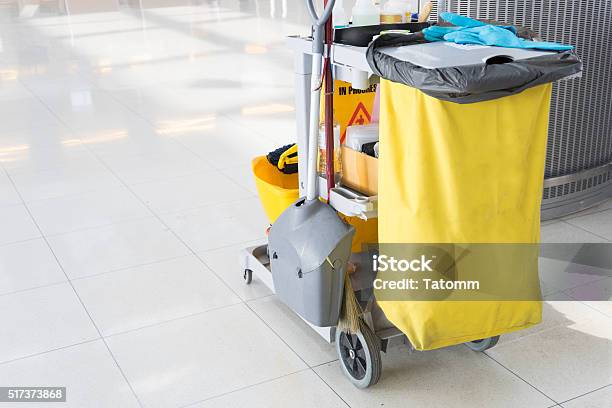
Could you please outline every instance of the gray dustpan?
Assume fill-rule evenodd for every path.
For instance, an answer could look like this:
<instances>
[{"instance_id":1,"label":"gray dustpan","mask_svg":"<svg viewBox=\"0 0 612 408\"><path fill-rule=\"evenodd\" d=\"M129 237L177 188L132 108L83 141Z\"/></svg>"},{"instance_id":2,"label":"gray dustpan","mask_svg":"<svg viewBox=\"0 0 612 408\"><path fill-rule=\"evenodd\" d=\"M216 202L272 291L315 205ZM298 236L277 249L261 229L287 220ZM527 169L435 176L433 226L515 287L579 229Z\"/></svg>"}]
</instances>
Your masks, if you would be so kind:
<instances>
[{"instance_id":1,"label":"gray dustpan","mask_svg":"<svg viewBox=\"0 0 612 408\"><path fill-rule=\"evenodd\" d=\"M343 222L333 208L319 200L317 192L317 163L320 91L323 45L323 26L330 15L334 4L333 0L328 2L321 18L317 17L311 0L307 0L308 9L313 21L313 43L310 118L308 149L307 195L294 203L284 211L270 228L268 246L273 280L276 294L287 305L306 320L319 327L335 326L339 318L347 263L350 256L354 228Z\"/></svg>"},{"instance_id":2,"label":"gray dustpan","mask_svg":"<svg viewBox=\"0 0 612 408\"><path fill-rule=\"evenodd\" d=\"M318 327L336 326L340 314L347 261L350 257L354 228L344 223L330 206L318 200L307 200L303 197L283 212L270 229L268 244L272 274L276 294L287 305L306 320Z\"/></svg>"}]
</instances>

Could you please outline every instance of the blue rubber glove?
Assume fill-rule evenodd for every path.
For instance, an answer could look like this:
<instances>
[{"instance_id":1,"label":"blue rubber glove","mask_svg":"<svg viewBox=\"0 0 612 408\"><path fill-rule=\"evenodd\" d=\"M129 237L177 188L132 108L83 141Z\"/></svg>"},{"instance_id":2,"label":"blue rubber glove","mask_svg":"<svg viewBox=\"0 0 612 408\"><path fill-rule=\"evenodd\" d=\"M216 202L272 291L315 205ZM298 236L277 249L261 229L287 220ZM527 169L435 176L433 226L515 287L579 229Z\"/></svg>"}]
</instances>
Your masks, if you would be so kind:
<instances>
[{"instance_id":1,"label":"blue rubber glove","mask_svg":"<svg viewBox=\"0 0 612 408\"><path fill-rule=\"evenodd\" d=\"M504 27L487 25L476 27L456 30L447 34L442 38L446 41L460 44L477 44L493 46L499 46L513 48L522 48L519 37L516 36L514 32Z\"/></svg>"},{"instance_id":2,"label":"blue rubber glove","mask_svg":"<svg viewBox=\"0 0 612 408\"><path fill-rule=\"evenodd\" d=\"M447 26L443 26L445 27L435 25L430 27L423 30L424 35L426 40L431 41L445 41L444 39L445 35L449 34L449 33L457 31L461 29L461 27Z\"/></svg>"},{"instance_id":3,"label":"blue rubber glove","mask_svg":"<svg viewBox=\"0 0 612 408\"><path fill-rule=\"evenodd\" d=\"M468 44L478 44L482 42L478 38L479 29L471 30L472 28L485 27L489 25L480 21L452 13L444 12L439 15L445 20L454 26L433 26L423 30L425 37L428 41L451 41L445 35L459 31L463 32L467 30L471 33L464 38L470 37L472 42L465 42ZM516 33L516 29L512 26L498 26L512 31L512 33ZM457 37L461 39L465 37Z\"/></svg>"},{"instance_id":4,"label":"blue rubber glove","mask_svg":"<svg viewBox=\"0 0 612 408\"><path fill-rule=\"evenodd\" d=\"M443 12L439 14L441 18L454 26L459 27L463 27L467 28L484 26L487 25L486 23L467 17L459 15L454 13L447 12Z\"/></svg>"},{"instance_id":5,"label":"blue rubber glove","mask_svg":"<svg viewBox=\"0 0 612 408\"><path fill-rule=\"evenodd\" d=\"M536 42L523 39L517 36L516 28L512 26L496 26L488 24L466 17L452 13L444 12L439 16L455 26L448 27L432 26L422 31L428 41L444 41L453 42L459 44L474 44L512 48L532 49L536 49L556 51L564 51L573 49L573 46L549 42Z\"/></svg>"}]
</instances>

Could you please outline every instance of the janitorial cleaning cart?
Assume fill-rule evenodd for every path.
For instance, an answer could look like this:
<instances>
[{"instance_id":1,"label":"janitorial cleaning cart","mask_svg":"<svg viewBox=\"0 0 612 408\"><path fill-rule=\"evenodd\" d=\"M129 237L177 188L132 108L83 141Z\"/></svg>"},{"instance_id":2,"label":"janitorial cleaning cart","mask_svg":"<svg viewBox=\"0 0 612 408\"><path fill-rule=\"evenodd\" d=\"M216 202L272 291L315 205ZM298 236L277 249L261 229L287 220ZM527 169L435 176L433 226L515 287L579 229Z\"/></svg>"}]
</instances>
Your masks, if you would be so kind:
<instances>
[{"instance_id":1,"label":"janitorial cleaning cart","mask_svg":"<svg viewBox=\"0 0 612 408\"><path fill-rule=\"evenodd\" d=\"M343 371L353 384L363 389L378 382L382 369L381 356L391 338L401 337L417 350L427 350L463 343L475 351L483 351L495 345L499 335L541 322L541 303L538 299L520 300L463 300L435 299L397 299L384 297L372 287L376 275L369 266L368 254L357 254L355 243L366 220L377 220L377 245L414 244L537 243L539 239L540 210L551 85L555 81L580 74L582 65L569 46L535 42L532 33L518 32L514 27L488 24L450 14L442 14L448 24L429 27L407 24L401 32L394 31L375 36L367 47L335 42L329 18L334 4L330 0L319 18L312 1L306 2L313 21L312 37L292 37L287 40L295 55L297 142L297 164L294 148L282 149L269 157L255 158L253 165L258 190L271 223L268 244L244 249L242 259L244 278L248 284L254 276L266 284L284 302L336 348ZM373 147L377 161L376 192L350 182L351 175L337 179L334 168L333 79L350 82L353 89L365 89L380 81L380 116L377 141ZM325 171L318 166L320 103L324 99ZM537 275L537 261L535 267L515 272L526 280ZM297 165L297 173L282 170L288 165ZM376 27L366 27L363 31L376 32Z\"/></svg>"}]
</instances>

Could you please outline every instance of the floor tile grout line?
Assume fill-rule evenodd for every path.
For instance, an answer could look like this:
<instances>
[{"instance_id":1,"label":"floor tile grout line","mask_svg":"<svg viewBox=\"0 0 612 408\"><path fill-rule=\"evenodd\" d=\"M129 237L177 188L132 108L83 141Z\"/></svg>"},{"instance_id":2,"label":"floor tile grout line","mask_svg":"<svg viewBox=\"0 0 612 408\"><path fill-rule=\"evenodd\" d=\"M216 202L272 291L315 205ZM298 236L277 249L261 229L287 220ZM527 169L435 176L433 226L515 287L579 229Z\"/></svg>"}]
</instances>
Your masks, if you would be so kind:
<instances>
[{"instance_id":1,"label":"floor tile grout line","mask_svg":"<svg viewBox=\"0 0 612 408\"><path fill-rule=\"evenodd\" d=\"M313 369L321 367L325 365L327 365L333 363L340 360L338 359L340 358L336 358L336 359L331 360L314 365L311 368Z\"/></svg>"},{"instance_id":2,"label":"floor tile grout line","mask_svg":"<svg viewBox=\"0 0 612 408\"><path fill-rule=\"evenodd\" d=\"M82 169L95 171L101 169L86 169L86 167L91 165L84 160L90 159L86 157L79 157L77 160L85 162L76 164L72 163L65 165L61 164L45 165L39 168L28 168L27 166L21 167L14 167L6 168L7 172L12 176L34 175L42 173L50 173L64 171L82 170ZM58 146L52 145L47 146L40 146L40 150L44 152L53 150ZM45 199L41 199L29 200L32 201L40 201ZM78 146L78 149L86 149L82 146ZM75 148L74 153L83 153L76 151ZM73 148L76 146L72 146L69 148ZM88 150L86 154L90 154ZM76 159L71 159L76 162Z\"/></svg>"},{"instance_id":3,"label":"floor tile grout line","mask_svg":"<svg viewBox=\"0 0 612 408\"><path fill-rule=\"evenodd\" d=\"M561 216L559 219L564 220L569 220L573 219L587 216L607 211L612 210L612 200L612 196L609 196L589 207L581 209L577 211ZM603 206L611 205L610 207L603 207Z\"/></svg>"},{"instance_id":4,"label":"floor tile grout line","mask_svg":"<svg viewBox=\"0 0 612 408\"><path fill-rule=\"evenodd\" d=\"M141 113L136 110L131 106L124 102L120 99L116 97L113 93L104 89L100 90L121 106L128 110L145 122L155 133L157 131L157 127L155 123ZM170 138L175 142L174 138ZM138 87L140 88L135 89L142 89L142 87Z\"/></svg>"},{"instance_id":5,"label":"floor tile grout line","mask_svg":"<svg viewBox=\"0 0 612 408\"><path fill-rule=\"evenodd\" d=\"M496 348L496 349L504 347L507 345L513 344L526 338L539 335L558 328L560 326L555 326L547 328L546 328L533 333L523 333L523 335L509 340L504 340L504 342L494 347Z\"/></svg>"},{"instance_id":6,"label":"floor tile grout line","mask_svg":"<svg viewBox=\"0 0 612 408\"><path fill-rule=\"evenodd\" d=\"M157 213L161 216L167 215L171 215L197 210L209 206L222 206L236 204L244 201L245 200L253 200L257 198L257 195L249 191L249 196L241 199L234 199L225 201L221 201L210 204L199 205L184 207L177 210L167 211L158 211ZM158 210L151 207L151 211L156 211Z\"/></svg>"},{"instance_id":7,"label":"floor tile grout line","mask_svg":"<svg viewBox=\"0 0 612 408\"><path fill-rule=\"evenodd\" d=\"M154 327L161 326L173 323L178 321L187 319L195 317L209 313L214 312L228 308L234 307L246 303L241 299L234 303L213 307L208 309L190 313L185 315L172 318L152 323L137 327L135 327L125 330L120 331L105 335L102 335L102 338L107 339L135 332L137 331L149 329Z\"/></svg>"},{"instance_id":8,"label":"floor tile grout line","mask_svg":"<svg viewBox=\"0 0 612 408\"><path fill-rule=\"evenodd\" d=\"M198 175L206 176L207 175L218 175L214 173L219 173L221 172L215 169L211 169L209 170L198 170L194 172L190 172L186 174L174 175L168 178L158 179L145 181L141 181L134 183L126 183L130 186L134 186L135 187L150 184L167 182L171 182L190 177ZM134 155L134 157L138 156L140 157L144 155ZM102 157L99 159L104 160Z\"/></svg>"},{"instance_id":9,"label":"floor tile grout line","mask_svg":"<svg viewBox=\"0 0 612 408\"><path fill-rule=\"evenodd\" d=\"M571 291L579 288L597 283L612 278L608 276L604 276L597 279L592 280L566 289L563 289L551 295L562 294L571 298L571 300L557 300L560 301L573 301L578 302L596 311L605 316L609 316L608 315L595 308L590 307L586 302L589 300L581 300L571 295ZM553 301L555 300L550 300Z\"/></svg>"},{"instance_id":10,"label":"floor tile grout line","mask_svg":"<svg viewBox=\"0 0 612 408\"><path fill-rule=\"evenodd\" d=\"M506 370L517 378L519 379L542 395L547 398L555 404L559 404L559 402L554 399L532 384L520 376L515 372L503 364L487 353L485 351L484 355L490 359Z\"/></svg>"},{"instance_id":11,"label":"floor tile grout line","mask_svg":"<svg viewBox=\"0 0 612 408\"><path fill-rule=\"evenodd\" d=\"M158 220L158 217L154 214L150 214L145 216L132 217L120 220L114 222L91 226L77 228L72 230L58 233L44 234L45 237L51 238L60 237L66 235L92 230L111 227L116 225L132 223L149 219L154 219ZM252 243L255 244L264 238L263 236L260 238L248 240L205 249L195 252L202 253L211 252L229 248L234 246ZM42 239L43 235L42 235L22 240L8 242L0 244L0 248L4 247ZM16 207L23 207L23 202L13 205ZM174 213L162 213L165 215L176 214ZM163 226L166 227L165 223Z\"/></svg>"},{"instance_id":12,"label":"floor tile grout line","mask_svg":"<svg viewBox=\"0 0 612 408\"><path fill-rule=\"evenodd\" d=\"M196 251L199 253L203 255L206 253L219 251L221 250L228 249L232 247L246 245L254 246L257 245L262 245L262 241L266 239L262 236L261 238L244 241L238 243L225 245L218 247L213 248L200 251Z\"/></svg>"},{"instance_id":13,"label":"floor tile grout line","mask_svg":"<svg viewBox=\"0 0 612 408\"><path fill-rule=\"evenodd\" d=\"M160 216L173 215L196 210L203 209L210 207L216 207L222 205L226 205L239 204L245 201L257 201L257 195L251 192L249 198L236 199L219 203L212 203L199 205L189 208L178 210L169 211L155 212L156 215ZM152 208L150 211L154 211Z\"/></svg>"},{"instance_id":14,"label":"floor tile grout line","mask_svg":"<svg viewBox=\"0 0 612 408\"><path fill-rule=\"evenodd\" d=\"M41 203L43 204L48 201L66 199L73 199L77 198L81 196L85 196L94 193L98 193L103 192L108 190L119 189L120 183L115 185L100 186L94 188L81 191L77 193L71 193L48 197L41 198L30 200L24 200L25 203L32 204L36 205ZM119 180L116 181L119 183Z\"/></svg>"},{"instance_id":15,"label":"floor tile grout line","mask_svg":"<svg viewBox=\"0 0 612 408\"><path fill-rule=\"evenodd\" d=\"M610 241L610 238L601 235L570 222L569 221L561 220L561 222L572 226L581 230L589 233L605 240L606 241ZM603 213L609 211L611 215L612 213L612 209L608 209L610 210L605 210L594 214L603 214ZM587 214L583 216L585 217L593 214Z\"/></svg>"},{"instance_id":16,"label":"floor tile grout line","mask_svg":"<svg viewBox=\"0 0 612 408\"><path fill-rule=\"evenodd\" d=\"M314 368L310 368L318 378L336 395L347 407L351 408L350 404L324 379L319 374ZM322 364L326 364L328 363L324 363ZM336 361L338 360L333 360Z\"/></svg>"},{"instance_id":17,"label":"floor tile grout line","mask_svg":"<svg viewBox=\"0 0 612 408\"><path fill-rule=\"evenodd\" d=\"M90 226L76 228L74 229L62 232L53 232L49 234L44 234L45 237L52 238L58 237L70 234L82 232L102 228L106 228L120 224L128 223L133 222L145 220L148 218L154 218L154 215L147 215L145 216L139 216L131 217L108 223Z\"/></svg>"},{"instance_id":18,"label":"floor tile grout line","mask_svg":"<svg viewBox=\"0 0 612 408\"><path fill-rule=\"evenodd\" d=\"M304 372L312 370L308 367L302 369L285 374L276 377L238 388L237 389L219 394L202 399L191 402L185 405L178 406L178 408L189 408L207 401L210 401L225 396L245 390L262 385L268 383L276 381L286 377Z\"/></svg>"},{"instance_id":19,"label":"floor tile grout line","mask_svg":"<svg viewBox=\"0 0 612 408\"><path fill-rule=\"evenodd\" d=\"M207 164L208 164L213 168L218 171L219 171L223 170L207 159L203 157L198 153L186 144L180 139L176 137L172 137L173 141L174 140L184 148L188 150L199 157L200 159L205 160Z\"/></svg>"},{"instance_id":20,"label":"floor tile grout line","mask_svg":"<svg viewBox=\"0 0 612 408\"><path fill-rule=\"evenodd\" d=\"M115 273L123 272L127 271L131 269L137 269L155 265L172 261L176 260L190 257L192 255L187 253L180 255L172 256L152 261L140 263L122 267L104 271L86 275L71 278L72 281L77 281L84 280L101 276L108 275Z\"/></svg>"},{"instance_id":21,"label":"floor tile grout line","mask_svg":"<svg viewBox=\"0 0 612 408\"><path fill-rule=\"evenodd\" d=\"M16 358L4 361L0 361L0 367L5 364L9 364L26 359L33 358L66 349L102 340L99 336L98 338L94 338L75 343L69 344L64 346L58 347L40 352L35 353L26 355Z\"/></svg>"},{"instance_id":22,"label":"floor tile grout line","mask_svg":"<svg viewBox=\"0 0 612 408\"><path fill-rule=\"evenodd\" d=\"M215 168L203 158L184 146L177 142L177 145L185 149L187 153L194 155L196 159L200 160L205 164L212 167L210 169L189 171L183 174L160 178L140 180L135 182L129 182L116 173L115 177L128 186L137 186L156 183L174 181L182 178L186 178L198 175L219 175L214 173L219 173L229 179L231 178L222 173L222 169ZM164 154L159 154L151 155L138 153L136 154L132 154L123 157L129 159L138 157L142 157L156 159L156 158L165 157ZM104 163L108 169L109 167L107 160L109 159L98 155L98 160ZM240 186L242 189L246 189L244 187ZM91 150L88 151L95 152Z\"/></svg>"},{"instance_id":23,"label":"floor tile grout line","mask_svg":"<svg viewBox=\"0 0 612 408\"><path fill-rule=\"evenodd\" d=\"M136 197L141 204L144 204L151 213L145 216L136 216L127 218L119 221L103 224L93 226L81 227L68 231L57 233L46 234L46 236L56 236L84 230L108 226L124 222L150 217L158 218L164 215L172 215L205 208L226 205L238 204L247 200L254 201L258 198L256 194L230 179L232 182L250 194L246 197L211 203L201 204L170 211L155 211L148 205L144 201L136 192L131 189L129 184L126 184L123 179L118 178L119 183L118 185L86 191L80 193L34 200L22 201L22 203L31 204L38 204L53 200L72 199L87 195L111 190L124 191L126 190ZM21 205L21 203L13 204L5 207L16 207ZM15 242L8 242L4 244L0 244L0 247L4 245L10 244ZM22 241L32 240L37 238L30 238ZM111 168L104 163L107 169ZM114 177L118 177L114 173ZM218 249L216 247L210 249Z\"/></svg>"},{"instance_id":24,"label":"floor tile grout line","mask_svg":"<svg viewBox=\"0 0 612 408\"><path fill-rule=\"evenodd\" d=\"M564 404L571 401L575 400L599 391L603 390L607 388L611 388L612 390L612 383L611 383L598 388L593 390L577 396L564 401L559 403L559 405Z\"/></svg>"},{"instance_id":25,"label":"floor tile grout line","mask_svg":"<svg viewBox=\"0 0 612 408\"><path fill-rule=\"evenodd\" d=\"M73 137L81 142L81 138L78 135L74 128L67 123L58 113L53 110L45 100L29 86L20 79L18 80L21 84L38 102L42 104L45 108L61 125L65 127ZM84 80L89 83L92 82L88 79L78 74L73 76L75 76ZM72 77L72 75L69 76Z\"/></svg>"},{"instance_id":26,"label":"floor tile grout line","mask_svg":"<svg viewBox=\"0 0 612 408\"><path fill-rule=\"evenodd\" d=\"M600 276L599 278L591 280L587 282L583 283L564 289L563 289L559 291L571 297L575 300L580 301L580 300L575 298L567 293L565 292L569 291L589 285L605 280L610 279L612 278L612 276Z\"/></svg>"},{"instance_id":27,"label":"floor tile grout line","mask_svg":"<svg viewBox=\"0 0 612 408\"><path fill-rule=\"evenodd\" d=\"M28 242L42 239L42 235L36 237L24 239L24 240L13 241L0 244L0 248L2 248L6 246L9 246L21 244ZM19 204L15 205L15 207L23 207L23 202ZM4 210L0 207L0 211Z\"/></svg>"},{"instance_id":28,"label":"floor tile grout line","mask_svg":"<svg viewBox=\"0 0 612 408\"><path fill-rule=\"evenodd\" d=\"M43 232L40 238L53 238L69 234L82 232L96 229L101 228L105 228L128 222L133 221L137 221L142 220L153 217L149 215L144 216L140 215L140 216L129 217L124 219L102 224L83 227L81 227L61 232L57 232L45 233Z\"/></svg>"},{"instance_id":29,"label":"floor tile grout line","mask_svg":"<svg viewBox=\"0 0 612 408\"><path fill-rule=\"evenodd\" d=\"M563 293L565 294L571 298L575 301L602 315L604 317L612 318L612 315L608 315L608 314L594 307L587 303L585 303L590 301L584 301L577 299L571 295L571 294L564 291ZM603 279L591 282L589 283L597 282L607 279L608 278ZM585 285L581 285L579 286L583 286Z\"/></svg>"},{"instance_id":30,"label":"floor tile grout line","mask_svg":"<svg viewBox=\"0 0 612 408\"><path fill-rule=\"evenodd\" d=\"M23 202L30 204L36 204L43 203L48 201L64 199L68 199L77 198L80 196L84 196L93 193L102 192L110 190L119 190L124 186L120 182L120 180L117 180L118 184L99 187L90 190L86 190L76 193L71 193L63 195L42 198L31 200L23 200ZM114 173L112 177L116 177ZM12 178L15 175L11 175Z\"/></svg>"},{"instance_id":31,"label":"floor tile grout line","mask_svg":"<svg viewBox=\"0 0 612 408\"><path fill-rule=\"evenodd\" d=\"M561 217L556 220L558 220L567 222L574 219L587 216L601 213L612 209L612 208L606 208L596 209L595 207L605 204L612 199L608 198L603 200L602 202L593 207L587 208ZM588 211L588 213L582 214L580 213Z\"/></svg>"},{"instance_id":32,"label":"floor tile grout line","mask_svg":"<svg viewBox=\"0 0 612 408\"><path fill-rule=\"evenodd\" d=\"M249 302L244 302L246 307L277 337L280 341L300 359L306 366L306 367L311 368L310 364L305 361L294 348L289 345L282 336L267 323L248 303Z\"/></svg>"},{"instance_id":33,"label":"floor tile grout line","mask_svg":"<svg viewBox=\"0 0 612 408\"><path fill-rule=\"evenodd\" d=\"M102 334L99 328L73 284L55 252L51 246L47 238L34 218L29 208L19 193L18 193L23 202L25 208L37 228L41 234L46 244L62 272L65 276L68 284L87 315L90 321L106 348L123 378L126 382L140 407L145 407L129 381L124 371L118 362L115 356ZM9 175L10 182L14 184L14 182Z\"/></svg>"},{"instance_id":34,"label":"floor tile grout line","mask_svg":"<svg viewBox=\"0 0 612 408\"><path fill-rule=\"evenodd\" d=\"M0 293L0 298L7 296L15 295L40 289L49 288L55 286L56 286L67 283L67 280L61 280L63 281L58 281L46 284L25 288L9 292L4 293Z\"/></svg>"}]
</instances>

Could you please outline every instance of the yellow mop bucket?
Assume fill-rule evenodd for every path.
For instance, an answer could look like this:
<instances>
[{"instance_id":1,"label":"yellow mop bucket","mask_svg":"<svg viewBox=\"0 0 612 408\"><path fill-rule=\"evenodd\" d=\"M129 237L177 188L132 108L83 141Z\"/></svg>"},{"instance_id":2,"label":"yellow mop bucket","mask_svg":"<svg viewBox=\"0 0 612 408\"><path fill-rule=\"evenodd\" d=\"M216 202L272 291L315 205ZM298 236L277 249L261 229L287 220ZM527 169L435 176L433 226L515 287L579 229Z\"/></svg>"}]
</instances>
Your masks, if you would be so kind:
<instances>
[{"instance_id":1,"label":"yellow mop bucket","mask_svg":"<svg viewBox=\"0 0 612 408\"><path fill-rule=\"evenodd\" d=\"M299 198L298 179L298 173L288 174L284 174L275 166L268 162L265 156L260 156L253 159L252 164L252 168L260 200L271 225L285 209Z\"/></svg>"}]
</instances>

